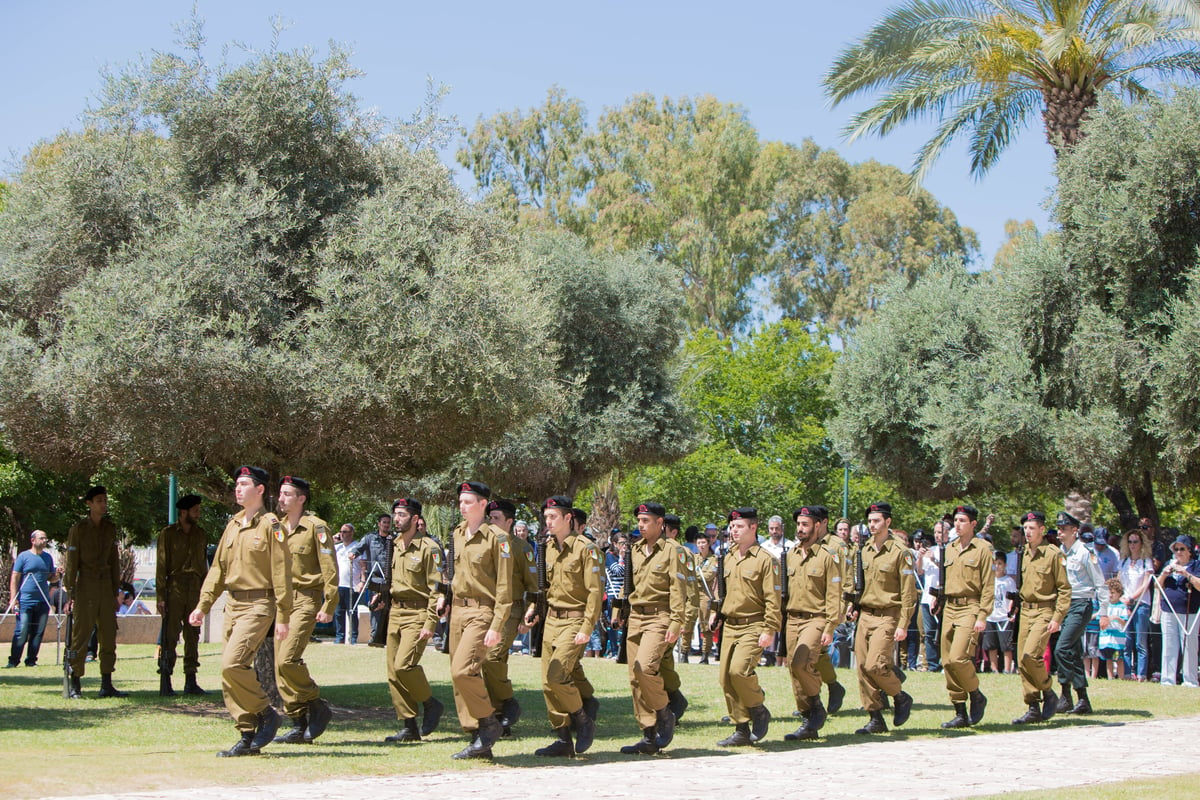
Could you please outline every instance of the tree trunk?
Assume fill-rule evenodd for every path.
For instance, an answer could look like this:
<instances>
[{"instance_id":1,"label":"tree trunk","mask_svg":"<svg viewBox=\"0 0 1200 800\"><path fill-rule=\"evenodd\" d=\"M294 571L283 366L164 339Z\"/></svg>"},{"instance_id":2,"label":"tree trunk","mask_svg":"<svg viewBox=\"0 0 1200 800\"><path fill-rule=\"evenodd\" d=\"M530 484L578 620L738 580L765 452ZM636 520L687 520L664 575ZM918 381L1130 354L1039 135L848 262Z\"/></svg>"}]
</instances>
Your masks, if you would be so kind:
<instances>
[{"instance_id":1,"label":"tree trunk","mask_svg":"<svg viewBox=\"0 0 1200 800\"><path fill-rule=\"evenodd\" d=\"M1043 117L1047 141L1054 149L1057 157L1061 157L1078 143L1082 135L1080 128L1090 109L1097 105L1097 96L1095 90L1089 86L1076 85L1069 88L1051 87L1042 89L1045 105Z\"/></svg>"},{"instance_id":2,"label":"tree trunk","mask_svg":"<svg viewBox=\"0 0 1200 800\"><path fill-rule=\"evenodd\" d=\"M1127 531L1136 528L1138 524L1138 513L1133 507L1124 488L1119 485L1113 485L1104 489L1104 494L1117 512L1119 516L1121 532Z\"/></svg>"},{"instance_id":3,"label":"tree trunk","mask_svg":"<svg viewBox=\"0 0 1200 800\"><path fill-rule=\"evenodd\" d=\"M276 678L274 642L274 624L272 624L266 637L257 652L254 661L254 667L260 684L270 703L277 708L283 708L283 701L277 687Z\"/></svg>"},{"instance_id":4,"label":"tree trunk","mask_svg":"<svg viewBox=\"0 0 1200 800\"><path fill-rule=\"evenodd\" d=\"M618 492L619 473L613 469L606 478L602 487L593 495L593 506L589 519L597 535L597 541L602 547L607 546L611 530L620 521L620 504Z\"/></svg>"}]
</instances>

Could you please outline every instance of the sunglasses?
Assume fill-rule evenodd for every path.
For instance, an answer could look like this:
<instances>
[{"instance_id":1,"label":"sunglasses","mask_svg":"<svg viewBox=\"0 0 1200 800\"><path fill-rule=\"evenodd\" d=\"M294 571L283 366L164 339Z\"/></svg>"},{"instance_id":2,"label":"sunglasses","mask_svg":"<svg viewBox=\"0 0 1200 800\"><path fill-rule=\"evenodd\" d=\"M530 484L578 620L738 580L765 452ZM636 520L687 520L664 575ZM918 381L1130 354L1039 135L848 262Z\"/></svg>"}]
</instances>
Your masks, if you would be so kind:
<instances>
[{"instance_id":1,"label":"sunglasses","mask_svg":"<svg viewBox=\"0 0 1200 800\"><path fill-rule=\"evenodd\" d=\"M1188 552L1188 548L1181 546L1176 547L1171 548L1173 552Z\"/></svg>"},{"instance_id":2,"label":"sunglasses","mask_svg":"<svg viewBox=\"0 0 1200 800\"><path fill-rule=\"evenodd\" d=\"M1150 530L1150 526L1148 525L1141 525L1140 524L1139 529L1144 530Z\"/></svg>"},{"instance_id":3,"label":"sunglasses","mask_svg":"<svg viewBox=\"0 0 1200 800\"><path fill-rule=\"evenodd\" d=\"M1127 541L1131 544L1139 544L1141 543L1141 539L1135 538L1131 538Z\"/></svg>"}]
</instances>

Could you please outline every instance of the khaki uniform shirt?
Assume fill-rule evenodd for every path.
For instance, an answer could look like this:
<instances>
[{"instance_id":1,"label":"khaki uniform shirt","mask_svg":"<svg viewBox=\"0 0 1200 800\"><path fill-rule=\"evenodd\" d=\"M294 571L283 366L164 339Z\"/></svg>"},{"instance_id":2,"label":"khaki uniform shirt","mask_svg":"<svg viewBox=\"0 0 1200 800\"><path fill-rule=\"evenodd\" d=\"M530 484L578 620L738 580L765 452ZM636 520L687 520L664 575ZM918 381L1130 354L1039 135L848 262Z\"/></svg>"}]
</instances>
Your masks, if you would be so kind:
<instances>
[{"instance_id":1,"label":"khaki uniform shirt","mask_svg":"<svg viewBox=\"0 0 1200 800\"><path fill-rule=\"evenodd\" d=\"M65 574L63 580L66 588L72 595L79 581L111 583L111 593L114 599L120 585L120 572L117 548L117 533L114 525L108 517L102 518L98 524L93 524L89 515L73 525L68 532Z\"/></svg>"},{"instance_id":2,"label":"khaki uniform shirt","mask_svg":"<svg viewBox=\"0 0 1200 800\"><path fill-rule=\"evenodd\" d=\"M716 582L717 562L718 557L710 552L708 556L702 558L698 553L695 557L698 582L703 584L700 588L701 595L712 598L716 596L717 592ZM702 624L707 625L707 620L703 620ZM707 585L707 593L703 587Z\"/></svg>"},{"instance_id":3,"label":"khaki uniform shirt","mask_svg":"<svg viewBox=\"0 0 1200 800\"><path fill-rule=\"evenodd\" d=\"M290 616L293 604L292 562L282 525L273 513L261 509L249 521L244 518L245 510L240 510L228 523L222 535L213 563L206 576L198 606L201 611L206 614L224 590L236 591L273 590L278 617L285 620Z\"/></svg>"},{"instance_id":4,"label":"khaki uniform shirt","mask_svg":"<svg viewBox=\"0 0 1200 800\"><path fill-rule=\"evenodd\" d=\"M695 617L698 613L699 608L700 588L698 584L695 554L684 545L679 543L678 540L672 540L676 547L679 555L683 555L684 572L687 588L687 610L685 619Z\"/></svg>"},{"instance_id":5,"label":"khaki uniform shirt","mask_svg":"<svg viewBox=\"0 0 1200 800\"><path fill-rule=\"evenodd\" d=\"M513 568L512 546L503 530L485 521L475 533L468 534L465 520L453 531L455 563L452 588L455 599L472 599L493 607L493 618L489 630L502 632L512 609L512 582Z\"/></svg>"},{"instance_id":6,"label":"khaki uniform shirt","mask_svg":"<svg viewBox=\"0 0 1200 800\"><path fill-rule=\"evenodd\" d=\"M1044 541L1038 548L1032 548L1026 545L1021 568L1020 598L1022 602L1055 603L1052 620L1061 624L1069 609L1071 598L1071 589L1066 570L1066 558L1061 549Z\"/></svg>"},{"instance_id":7,"label":"khaki uniform shirt","mask_svg":"<svg viewBox=\"0 0 1200 800\"><path fill-rule=\"evenodd\" d=\"M526 595L531 595L538 591L537 580L537 570L533 547L528 541L515 535L505 535L510 544L513 561L513 575L511 588L514 605L519 608L523 607Z\"/></svg>"},{"instance_id":8,"label":"khaki uniform shirt","mask_svg":"<svg viewBox=\"0 0 1200 800\"><path fill-rule=\"evenodd\" d=\"M900 624L906 626L914 611L917 597L912 553L905 545L889 537L880 548L876 548L873 538L862 547L864 575L864 588L860 605L870 608L879 609L898 607Z\"/></svg>"},{"instance_id":9,"label":"khaki uniform shirt","mask_svg":"<svg viewBox=\"0 0 1200 800\"><path fill-rule=\"evenodd\" d=\"M325 521L306 512L300 518L295 529L287 532L286 519L282 523L285 530L287 547L292 557L291 567L293 588L299 590L323 590L323 601L320 612L332 615L336 609L338 601L338 567L328 526Z\"/></svg>"},{"instance_id":10,"label":"khaki uniform shirt","mask_svg":"<svg viewBox=\"0 0 1200 800\"><path fill-rule=\"evenodd\" d=\"M789 596L786 610L821 615L826 618L825 633L831 636L841 620L842 609L841 566L838 556L823 544L815 544L807 549L802 546L794 547L785 554Z\"/></svg>"},{"instance_id":11,"label":"khaki uniform shirt","mask_svg":"<svg viewBox=\"0 0 1200 800\"><path fill-rule=\"evenodd\" d=\"M979 607L976 622L982 624L993 609L995 581L993 570L994 552L991 543L975 535L967 547L961 547L961 540L948 544L944 551L946 583L944 593L947 599L966 597L979 600Z\"/></svg>"},{"instance_id":12,"label":"khaki uniform shirt","mask_svg":"<svg viewBox=\"0 0 1200 800\"><path fill-rule=\"evenodd\" d=\"M641 606L659 606L668 608L670 613L669 633L679 634L685 619L687 596L685 565L673 542L661 536L647 554L645 542L641 541L631 548L629 560L632 564L633 574L632 590L629 597L630 605L634 607Z\"/></svg>"},{"instance_id":13,"label":"khaki uniform shirt","mask_svg":"<svg viewBox=\"0 0 1200 800\"><path fill-rule=\"evenodd\" d=\"M180 579L198 582L203 580L208 570L206 555L207 538L204 530L197 525L193 525L190 532L185 532L181 524L175 523L161 530L157 540L156 591L160 599L166 597L174 580Z\"/></svg>"},{"instance_id":14,"label":"khaki uniform shirt","mask_svg":"<svg viewBox=\"0 0 1200 800\"><path fill-rule=\"evenodd\" d=\"M548 581L547 604L550 609L583 612L579 633L590 635L596 624L601 611L602 599L601 558L598 548L584 536L574 532L565 537L561 546L553 535L548 537L546 545L546 560Z\"/></svg>"},{"instance_id":15,"label":"khaki uniform shirt","mask_svg":"<svg viewBox=\"0 0 1200 800\"><path fill-rule=\"evenodd\" d=\"M778 561L759 545L751 545L744 557L736 547L724 556L724 565L726 592L721 608L725 618L763 615L763 631L775 631L779 629L781 620L780 601L781 586Z\"/></svg>"},{"instance_id":16,"label":"khaki uniform shirt","mask_svg":"<svg viewBox=\"0 0 1200 800\"><path fill-rule=\"evenodd\" d=\"M439 595L438 589L441 581L442 553L440 545L430 536L417 533L406 547L401 536L396 537L393 550L391 594L392 601L408 603L424 602L427 610L426 620L422 627L431 633L436 630L439 618L436 608Z\"/></svg>"}]
</instances>

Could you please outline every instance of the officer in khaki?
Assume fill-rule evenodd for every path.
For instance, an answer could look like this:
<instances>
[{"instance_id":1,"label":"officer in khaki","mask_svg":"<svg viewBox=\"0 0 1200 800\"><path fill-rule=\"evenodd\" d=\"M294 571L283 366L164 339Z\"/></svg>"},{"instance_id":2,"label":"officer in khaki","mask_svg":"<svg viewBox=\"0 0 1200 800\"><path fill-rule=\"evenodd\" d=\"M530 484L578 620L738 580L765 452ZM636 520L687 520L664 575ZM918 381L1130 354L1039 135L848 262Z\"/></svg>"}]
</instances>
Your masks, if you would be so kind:
<instances>
[{"instance_id":1,"label":"officer in khaki","mask_svg":"<svg viewBox=\"0 0 1200 800\"><path fill-rule=\"evenodd\" d=\"M783 553L781 571L788 582L788 602L785 610L786 640L790 648L788 663L797 707L805 716L805 725L783 737L788 741L816 739L828 715L820 699L821 679L816 667L820 652L832 642L833 632L842 619L842 567L836 550L817 541L817 510L806 505L792 513L796 524L795 547Z\"/></svg>"},{"instance_id":2,"label":"officer in khaki","mask_svg":"<svg viewBox=\"0 0 1200 800\"><path fill-rule=\"evenodd\" d=\"M491 490L485 483L469 481L459 485L459 507L463 520L452 533L454 561L451 614L449 624L452 681L459 720L464 730L476 732L469 746L453 756L458 759L492 758L492 746L502 733L483 676L483 667L488 649L500 644L512 607L512 548L501 530L486 521L486 509Z\"/></svg>"},{"instance_id":3,"label":"officer in khaki","mask_svg":"<svg viewBox=\"0 0 1200 800\"><path fill-rule=\"evenodd\" d=\"M713 645L713 633L708 624L712 609L712 600L716 592L716 579L717 557L711 552L711 541L708 530L697 533L696 541L698 553L694 556L696 585L698 590L697 619L699 623L701 657L698 664L708 664ZM684 650L690 653L693 630L695 626L684 627L682 636Z\"/></svg>"},{"instance_id":4,"label":"officer in khaki","mask_svg":"<svg viewBox=\"0 0 1200 800\"><path fill-rule=\"evenodd\" d=\"M679 541L681 521L677 515L667 514L664 518L664 537L675 547L676 561L681 568L686 582L686 604L683 623L680 630L680 640L685 636L685 632L695 625L699 609L699 600L694 557L691 551ZM672 647L671 657L664 658L660 666L660 673L663 679L663 685L668 697L668 705L678 724L689 705L689 701L681 690L681 680L676 667ZM688 661L685 650L679 660L684 664Z\"/></svg>"},{"instance_id":5,"label":"officer in khaki","mask_svg":"<svg viewBox=\"0 0 1200 800\"><path fill-rule=\"evenodd\" d=\"M159 614L163 617L163 636L160 659L160 696L175 696L171 680L176 661L178 640L182 631L184 644L185 695L207 695L197 684L196 675L199 666L198 649L199 629L187 624L187 616L198 602L201 586L207 571L206 549L207 539L205 532L198 524L201 511L201 498L193 494L179 498L176 503L177 521L163 529L158 535L156 553L156 588L159 598L157 605Z\"/></svg>"},{"instance_id":6,"label":"officer in khaki","mask_svg":"<svg viewBox=\"0 0 1200 800\"><path fill-rule=\"evenodd\" d=\"M107 494L104 486L93 486L84 494L89 515L73 525L68 532L66 562L63 581L71 602L66 613L73 613L71 648L71 677L69 694L72 699L81 697L80 679L84 675L87 649L94 626L97 630L101 684L100 697L126 697L127 693L116 690L111 681L116 659L116 621L117 595L120 579L115 526L107 516Z\"/></svg>"},{"instance_id":7,"label":"officer in khaki","mask_svg":"<svg viewBox=\"0 0 1200 800\"><path fill-rule=\"evenodd\" d=\"M289 636L275 642L275 663L278 689L283 700L285 713L294 721L292 730L275 739L275 743L296 744L310 743L323 733L333 714L328 702L320 698L320 692L302 657L317 623L330 623L337 605L338 568L329 527L325 521L307 512L305 508L310 496L310 485L305 479L285 475L280 482L278 508L282 514L287 548L292 558L293 604L289 622Z\"/></svg>"},{"instance_id":8,"label":"officer in khaki","mask_svg":"<svg viewBox=\"0 0 1200 800\"><path fill-rule=\"evenodd\" d=\"M905 640L907 633L906 623L911 618L916 602L916 591L911 550L890 535L891 505L880 502L867 507L867 523L872 537L862 546L864 589L859 605L855 647L860 693L864 709L869 713L869 723L855 732L861 734L883 733L888 730L882 715L882 693L894 698L893 724L902 726L910 716L913 700L903 689L893 661L895 643Z\"/></svg>"},{"instance_id":9,"label":"officer in khaki","mask_svg":"<svg viewBox=\"0 0 1200 800\"><path fill-rule=\"evenodd\" d=\"M959 538L944 548L946 583L943 592L945 608L942 630L941 654L947 687L956 716L942 724L943 728L959 728L977 724L983 717L988 700L980 690L974 662L979 636L986 628L986 618L993 608L994 586L993 565L994 553L990 543L974 535L979 511L968 505L960 505L954 509L953 520Z\"/></svg>"},{"instance_id":10,"label":"officer in khaki","mask_svg":"<svg viewBox=\"0 0 1200 800\"><path fill-rule=\"evenodd\" d=\"M287 638L294 597L291 572L291 557L286 544L286 535L278 518L264 508L263 501L268 474L260 467L242 466L235 473L234 496L241 510L231 518L224 531L202 589L197 607L188 618L191 625L198 626L223 592L228 591L229 596L224 609L224 647L222 657L222 687L225 704L242 738L230 748L217 755L228 757L256 755L273 740L279 724L279 716L270 705L259 683L253 665L255 655L274 623L276 639Z\"/></svg>"},{"instance_id":11,"label":"officer in khaki","mask_svg":"<svg viewBox=\"0 0 1200 800\"><path fill-rule=\"evenodd\" d=\"M839 613L840 617L834 628L841 623L846 610L844 595L848 588L853 586L853 574L854 566L850 551L845 542L838 536L830 536L828 529L829 510L823 505L807 506L813 515L815 530L815 543L824 546L835 558L841 567L842 609ZM829 654L829 645L820 648L816 663L816 669L823 683L829 687L829 698L825 711L830 715L837 713L842 707L846 693L845 686L838 681L836 669Z\"/></svg>"},{"instance_id":12,"label":"officer in khaki","mask_svg":"<svg viewBox=\"0 0 1200 800\"><path fill-rule=\"evenodd\" d=\"M675 546L664 537L665 508L657 502L641 503L634 511L642 538L631 546L628 558L626 580L632 580L629 598L629 618L626 622L626 645L634 714L644 738L620 749L623 754L653 755L670 744L674 736L675 716L668 706L668 699L661 670L663 663L671 659L673 647L680 634L686 609L686 578Z\"/></svg>"},{"instance_id":13,"label":"officer in khaki","mask_svg":"<svg viewBox=\"0 0 1200 800\"><path fill-rule=\"evenodd\" d=\"M581 657L600 616L603 585L600 574L602 561L597 547L577 531L570 497L552 495L542 506L544 525L549 535L544 543L547 581L546 599L547 615L544 625L541 659L543 692L551 726L557 736L556 741L534 752L536 756L567 757L586 751L592 743L598 704L582 667ZM537 624L536 608L531 604L525 616L526 625Z\"/></svg>"},{"instance_id":14,"label":"officer in khaki","mask_svg":"<svg viewBox=\"0 0 1200 800\"><path fill-rule=\"evenodd\" d=\"M517 634L525 627L522 615L513 611L505 626L500 642L488 650L483 667L483 674L487 690L505 733L508 735L521 716L521 708L515 696L509 674L509 653ZM515 505L507 500L499 499L490 501L487 507L488 521L503 532L505 540L509 543L513 562L512 599L514 609L522 608L525 597L537 592L537 580L533 549L527 540L512 533L516 511Z\"/></svg>"},{"instance_id":15,"label":"officer in khaki","mask_svg":"<svg viewBox=\"0 0 1200 800\"><path fill-rule=\"evenodd\" d=\"M1056 712L1060 696L1052 689L1052 682L1045 663L1044 654L1051 635L1059 631L1071 604L1071 586L1067 575L1065 555L1058 547L1047 542L1044 512L1030 511L1024 515L1022 522L1026 543L1018 558L1020 566L1019 579L1020 610L1017 646L1018 668L1021 675L1024 700L1028 706L1026 714L1012 721L1016 726L1050 720Z\"/></svg>"},{"instance_id":16,"label":"officer in khaki","mask_svg":"<svg viewBox=\"0 0 1200 800\"><path fill-rule=\"evenodd\" d=\"M773 643L776 633L780 628L780 577L778 561L757 543L757 509L750 507L741 507L729 512L729 528L734 547L722 556L726 592L720 603L723 615L722 644L718 675L730 717L735 726L734 733L716 744L727 747L751 745L765 737L771 717L756 672L765 648Z\"/></svg>"},{"instance_id":17,"label":"officer in khaki","mask_svg":"<svg viewBox=\"0 0 1200 800\"><path fill-rule=\"evenodd\" d=\"M443 704L435 697L420 662L437 627L439 617L438 606L442 564L442 553L439 543L419 531L417 524L423 505L413 498L399 498L393 504L393 530L397 533L393 546L386 649L387 680L393 707L404 729L384 739L388 742L417 742L435 730L444 710ZM419 707L423 707L422 722L418 725L416 716Z\"/></svg>"}]
</instances>

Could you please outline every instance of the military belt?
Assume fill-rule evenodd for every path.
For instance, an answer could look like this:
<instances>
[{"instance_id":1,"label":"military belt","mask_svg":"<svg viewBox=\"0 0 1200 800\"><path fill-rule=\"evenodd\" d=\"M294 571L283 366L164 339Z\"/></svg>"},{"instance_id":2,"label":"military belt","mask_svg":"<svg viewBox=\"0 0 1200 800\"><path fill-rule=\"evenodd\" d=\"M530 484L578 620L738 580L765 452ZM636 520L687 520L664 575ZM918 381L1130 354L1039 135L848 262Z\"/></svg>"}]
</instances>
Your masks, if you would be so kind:
<instances>
[{"instance_id":1,"label":"military belt","mask_svg":"<svg viewBox=\"0 0 1200 800\"><path fill-rule=\"evenodd\" d=\"M955 606L965 606L973 604L978 604L980 598L976 596L952 596L946 598L948 603Z\"/></svg>"},{"instance_id":2,"label":"military belt","mask_svg":"<svg viewBox=\"0 0 1200 800\"><path fill-rule=\"evenodd\" d=\"M549 608L548 611L548 616L556 618L569 618L573 619L578 618L583 618L584 614L583 610L572 610Z\"/></svg>"},{"instance_id":3,"label":"military belt","mask_svg":"<svg viewBox=\"0 0 1200 800\"><path fill-rule=\"evenodd\" d=\"M897 614L899 611L899 606L881 607L860 606L860 611L876 616L891 616Z\"/></svg>"},{"instance_id":4,"label":"military belt","mask_svg":"<svg viewBox=\"0 0 1200 800\"><path fill-rule=\"evenodd\" d=\"M310 589L306 588L294 588L294 592L299 595L303 595L312 599L321 600L324 598L324 590L319 588Z\"/></svg>"},{"instance_id":5,"label":"military belt","mask_svg":"<svg viewBox=\"0 0 1200 800\"><path fill-rule=\"evenodd\" d=\"M649 605L636 605L631 607L634 612L640 615L653 615L665 612L669 609L665 606Z\"/></svg>"},{"instance_id":6,"label":"military belt","mask_svg":"<svg viewBox=\"0 0 1200 800\"><path fill-rule=\"evenodd\" d=\"M825 615L814 612L788 610L787 615L789 618L805 620L822 617Z\"/></svg>"},{"instance_id":7,"label":"military belt","mask_svg":"<svg viewBox=\"0 0 1200 800\"><path fill-rule=\"evenodd\" d=\"M465 607L478 607L493 608L492 602L482 601L472 598L465 598L455 597L453 600L453 605Z\"/></svg>"},{"instance_id":8,"label":"military belt","mask_svg":"<svg viewBox=\"0 0 1200 800\"><path fill-rule=\"evenodd\" d=\"M426 600L399 600L393 599L392 606L404 609L425 609L429 606Z\"/></svg>"},{"instance_id":9,"label":"military belt","mask_svg":"<svg viewBox=\"0 0 1200 800\"><path fill-rule=\"evenodd\" d=\"M1050 601L1021 601L1021 607L1025 609L1048 608L1054 608L1057 602L1052 600Z\"/></svg>"},{"instance_id":10,"label":"military belt","mask_svg":"<svg viewBox=\"0 0 1200 800\"><path fill-rule=\"evenodd\" d=\"M765 619L763 614L745 616L726 616L725 623L735 626L742 626L761 622Z\"/></svg>"},{"instance_id":11,"label":"military belt","mask_svg":"<svg viewBox=\"0 0 1200 800\"><path fill-rule=\"evenodd\" d=\"M233 599L242 602L264 599L274 599L274 594L273 590L258 589L260 590L229 590L229 593Z\"/></svg>"}]
</instances>

